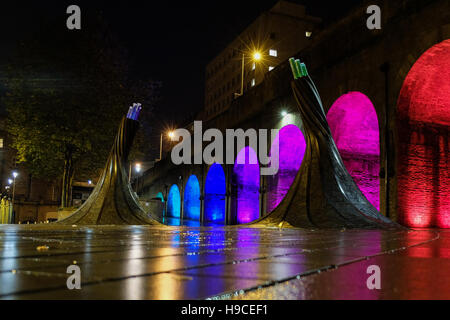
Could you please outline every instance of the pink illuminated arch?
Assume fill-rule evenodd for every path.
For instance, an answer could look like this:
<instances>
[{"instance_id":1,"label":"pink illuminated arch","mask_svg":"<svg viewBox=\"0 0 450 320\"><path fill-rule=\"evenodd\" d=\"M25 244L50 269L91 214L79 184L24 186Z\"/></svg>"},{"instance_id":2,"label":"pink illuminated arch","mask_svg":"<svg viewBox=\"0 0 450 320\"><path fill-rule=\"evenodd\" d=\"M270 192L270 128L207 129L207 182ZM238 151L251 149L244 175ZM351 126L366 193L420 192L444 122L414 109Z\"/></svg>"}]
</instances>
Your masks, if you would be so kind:
<instances>
[{"instance_id":1,"label":"pink illuminated arch","mask_svg":"<svg viewBox=\"0 0 450 320\"><path fill-rule=\"evenodd\" d=\"M409 72L403 84L399 97L397 107L397 120L399 149L398 154L398 206L399 222L411 227L431 227L450 228L450 146L449 141L450 129L450 39L433 46L418 59Z\"/></svg>"},{"instance_id":2,"label":"pink illuminated arch","mask_svg":"<svg viewBox=\"0 0 450 320\"><path fill-rule=\"evenodd\" d=\"M379 210L380 206L379 200L380 196L379 169L380 171L380 151L378 118L374 106L367 96L359 92L350 92L343 95L337 99L330 109L327 115L327 120L331 129L332 135L346 168L362 192L373 206Z\"/></svg>"}]
</instances>

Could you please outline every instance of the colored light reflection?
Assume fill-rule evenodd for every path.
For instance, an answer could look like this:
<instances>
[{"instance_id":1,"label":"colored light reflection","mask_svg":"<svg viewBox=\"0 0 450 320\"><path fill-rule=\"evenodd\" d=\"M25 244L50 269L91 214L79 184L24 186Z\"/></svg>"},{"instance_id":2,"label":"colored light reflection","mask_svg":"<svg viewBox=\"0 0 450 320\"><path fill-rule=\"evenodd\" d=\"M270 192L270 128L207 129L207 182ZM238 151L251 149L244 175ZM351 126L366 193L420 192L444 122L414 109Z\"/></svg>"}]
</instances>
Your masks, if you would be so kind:
<instances>
[{"instance_id":1,"label":"colored light reflection","mask_svg":"<svg viewBox=\"0 0 450 320\"><path fill-rule=\"evenodd\" d=\"M205 198L204 202L205 208L205 221L221 223L225 223L225 199L226 187L225 174L223 169L220 164L215 163L210 167L206 178L205 187Z\"/></svg>"},{"instance_id":2,"label":"colored light reflection","mask_svg":"<svg viewBox=\"0 0 450 320\"><path fill-rule=\"evenodd\" d=\"M379 180L380 162L380 151L378 119L374 106L368 97L359 92L350 92L343 95L337 99L330 109L327 115L327 119L335 142L345 166L357 185L368 200L375 208L380 209L380 184Z\"/></svg>"},{"instance_id":3,"label":"colored light reflection","mask_svg":"<svg viewBox=\"0 0 450 320\"><path fill-rule=\"evenodd\" d=\"M236 217L236 221L238 224L250 222L259 218L259 207L260 170L255 151L251 147L246 147L241 150L236 158L233 171L232 184L232 211Z\"/></svg>"},{"instance_id":4,"label":"colored light reflection","mask_svg":"<svg viewBox=\"0 0 450 320\"><path fill-rule=\"evenodd\" d=\"M275 139L270 152L272 155L274 152L274 148L278 148L279 156L279 169L276 175L268 176L267 181L268 190L267 191L267 213L272 211L276 208L287 193L295 178L302 162L306 148L306 143L302 132L296 125L292 124L282 127L278 134L278 139Z\"/></svg>"},{"instance_id":5,"label":"colored light reflection","mask_svg":"<svg viewBox=\"0 0 450 320\"><path fill-rule=\"evenodd\" d=\"M398 161L398 209L400 222L411 227L431 227L450 228L450 186L449 163L450 145L449 141L450 131L450 71L450 39L434 46L428 50L418 59L409 72L403 84L398 101L397 111L399 144Z\"/></svg>"},{"instance_id":6,"label":"colored light reflection","mask_svg":"<svg viewBox=\"0 0 450 320\"><path fill-rule=\"evenodd\" d=\"M168 196L167 205L167 215L170 217L176 218L180 218L180 213L181 201L180 192L178 186L174 184L170 189Z\"/></svg>"},{"instance_id":7,"label":"colored light reflection","mask_svg":"<svg viewBox=\"0 0 450 320\"><path fill-rule=\"evenodd\" d=\"M191 175L188 180L185 188L184 195L184 213L183 218L193 220L200 220L200 188L198 180L195 175Z\"/></svg>"}]
</instances>

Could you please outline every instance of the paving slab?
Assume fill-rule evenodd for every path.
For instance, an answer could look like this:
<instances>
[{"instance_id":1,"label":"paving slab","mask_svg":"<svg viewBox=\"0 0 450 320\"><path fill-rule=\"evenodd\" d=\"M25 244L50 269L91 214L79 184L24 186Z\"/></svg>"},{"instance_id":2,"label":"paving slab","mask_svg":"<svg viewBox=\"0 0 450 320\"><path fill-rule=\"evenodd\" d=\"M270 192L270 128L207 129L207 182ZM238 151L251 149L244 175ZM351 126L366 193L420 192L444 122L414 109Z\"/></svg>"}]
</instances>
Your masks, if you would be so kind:
<instances>
[{"instance_id":1,"label":"paving slab","mask_svg":"<svg viewBox=\"0 0 450 320\"><path fill-rule=\"evenodd\" d=\"M356 298L379 299L397 297L446 297L442 290L450 288L446 280L437 283L437 290L431 290L425 284L434 285L436 278L430 274L443 276L449 266L450 252L450 232L435 230L386 231L372 230L322 230L228 227L102 226L59 226L47 225L0 225L0 299L203 299L207 298L270 299L335 299ZM372 262L387 270L383 275L383 285L389 292L366 292L365 281L368 276L364 269ZM73 264L79 265L81 272L81 290L68 290L66 283L68 276L67 267ZM394 292L401 292L409 285L420 288L397 296ZM391 278L401 284L390 286ZM422 275L417 275L416 267L420 268ZM346 291L338 294L336 290ZM416 281L422 281L419 287Z\"/></svg>"}]
</instances>

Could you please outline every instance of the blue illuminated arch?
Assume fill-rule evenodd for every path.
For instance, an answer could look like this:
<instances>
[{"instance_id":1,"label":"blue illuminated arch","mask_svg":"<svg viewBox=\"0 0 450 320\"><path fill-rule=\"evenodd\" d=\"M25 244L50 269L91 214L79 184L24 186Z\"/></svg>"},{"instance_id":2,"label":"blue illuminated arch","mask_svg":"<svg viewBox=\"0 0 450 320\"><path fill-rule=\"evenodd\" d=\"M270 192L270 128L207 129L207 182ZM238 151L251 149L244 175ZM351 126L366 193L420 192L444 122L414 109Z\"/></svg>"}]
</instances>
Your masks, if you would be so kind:
<instances>
[{"instance_id":1,"label":"blue illuminated arch","mask_svg":"<svg viewBox=\"0 0 450 320\"><path fill-rule=\"evenodd\" d=\"M180 213L181 201L180 192L178 187L175 183L170 189L168 196L167 205L167 214L169 217L180 218Z\"/></svg>"},{"instance_id":2,"label":"blue illuminated arch","mask_svg":"<svg viewBox=\"0 0 450 320\"><path fill-rule=\"evenodd\" d=\"M193 220L200 220L200 186L197 178L195 175L191 175L187 181L184 193L184 213L183 218Z\"/></svg>"},{"instance_id":3,"label":"blue illuminated arch","mask_svg":"<svg viewBox=\"0 0 450 320\"><path fill-rule=\"evenodd\" d=\"M259 218L260 214L259 194L260 184L260 170L256 153L251 147L245 147L237 155L233 171L232 182L232 213L235 218L235 220L238 224L250 222Z\"/></svg>"},{"instance_id":4,"label":"blue illuminated arch","mask_svg":"<svg viewBox=\"0 0 450 320\"><path fill-rule=\"evenodd\" d=\"M225 211L226 187L225 174L223 169L220 164L214 163L209 169L206 179L205 186L205 221L221 223L225 223Z\"/></svg>"}]
</instances>

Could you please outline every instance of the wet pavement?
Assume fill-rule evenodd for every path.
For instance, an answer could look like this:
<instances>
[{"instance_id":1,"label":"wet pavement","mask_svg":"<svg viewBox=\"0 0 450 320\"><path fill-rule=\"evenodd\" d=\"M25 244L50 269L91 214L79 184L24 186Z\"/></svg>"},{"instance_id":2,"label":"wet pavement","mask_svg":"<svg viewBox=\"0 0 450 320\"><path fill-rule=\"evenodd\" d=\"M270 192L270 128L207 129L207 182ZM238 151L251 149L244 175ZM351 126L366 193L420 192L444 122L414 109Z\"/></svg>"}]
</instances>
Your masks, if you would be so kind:
<instances>
[{"instance_id":1,"label":"wet pavement","mask_svg":"<svg viewBox=\"0 0 450 320\"><path fill-rule=\"evenodd\" d=\"M450 278L445 274L450 268L450 231L431 230L411 231L346 230L309 230L227 227L103 226L1 225L0 230L0 299L255 299L450 299ZM67 290L67 266L77 264L81 271L81 290ZM381 290L369 290L365 282L370 275L366 273L368 265L379 265L381 272Z\"/></svg>"}]
</instances>

